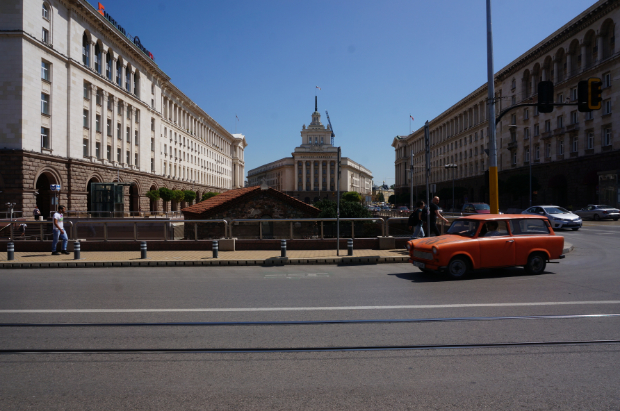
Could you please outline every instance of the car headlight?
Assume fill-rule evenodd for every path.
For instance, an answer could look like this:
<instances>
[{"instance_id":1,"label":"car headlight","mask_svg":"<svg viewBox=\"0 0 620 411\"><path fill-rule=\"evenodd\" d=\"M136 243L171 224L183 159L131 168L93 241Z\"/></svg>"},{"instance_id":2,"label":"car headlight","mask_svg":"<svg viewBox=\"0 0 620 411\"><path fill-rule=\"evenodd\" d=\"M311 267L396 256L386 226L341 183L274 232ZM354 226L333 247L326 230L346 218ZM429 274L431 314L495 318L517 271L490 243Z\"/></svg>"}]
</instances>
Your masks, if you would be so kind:
<instances>
[{"instance_id":1,"label":"car headlight","mask_svg":"<svg viewBox=\"0 0 620 411\"><path fill-rule=\"evenodd\" d=\"M434 246L433 245L432 250L433 254L437 255L438 253L438 249Z\"/></svg>"},{"instance_id":2,"label":"car headlight","mask_svg":"<svg viewBox=\"0 0 620 411\"><path fill-rule=\"evenodd\" d=\"M411 247L410 243L407 243L406 246L407 250L410 250L411 248Z\"/></svg>"}]
</instances>

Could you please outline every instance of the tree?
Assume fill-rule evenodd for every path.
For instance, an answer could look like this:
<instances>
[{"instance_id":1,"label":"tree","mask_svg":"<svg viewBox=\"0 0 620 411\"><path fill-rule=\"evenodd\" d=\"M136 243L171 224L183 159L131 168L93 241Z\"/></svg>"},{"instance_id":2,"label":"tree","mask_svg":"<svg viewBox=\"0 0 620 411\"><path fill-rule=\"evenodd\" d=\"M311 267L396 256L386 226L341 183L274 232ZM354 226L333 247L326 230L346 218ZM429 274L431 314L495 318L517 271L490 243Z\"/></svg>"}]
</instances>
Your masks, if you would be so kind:
<instances>
[{"instance_id":1,"label":"tree","mask_svg":"<svg viewBox=\"0 0 620 411\"><path fill-rule=\"evenodd\" d=\"M360 202L345 201L341 201L340 206L340 218L371 218L372 216L368 209L363 206ZM324 200L314 203L314 206L321 210L317 218L337 218L337 203L330 200Z\"/></svg>"},{"instance_id":2,"label":"tree","mask_svg":"<svg viewBox=\"0 0 620 411\"><path fill-rule=\"evenodd\" d=\"M204 201L215 196L219 194L220 193L212 192L207 192L203 194L202 197L201 201Z\"/></svg>"},{"instance_id":3,"label":"tree","mask_svg":"<svg viewBox=\"0 0 620 411\"><path fill-rule=\"evenodd\" d=\"M183 191L184 195L184 200L189 203L190 203L196 198L196 194L194 191L190 190L185 190Z\"/></svg>"},{"instance_id":4,"label":"tree","mask_svg":"<svg viewBox=\"0 0 620 411\"><path fill-rule=\"evenodd\" d=\"M145 195L152 201L157 201L159 200L161 196L159 191L157 190L149 190Z\"/></svg>"},{"instance_id":5,"label":"tree","mask_svg":"<svg viewBox=\"0 0 620 411\"><path fill-rule=\"evenodd\" d=\"M362 202L362 198L360 194L358 192L354 191L351 191L343 193L341 197L343 201L350 202L355 202L360 203Z\"/></svg>"},{"instance_id":6,"label":"tree","mask_svg":"<svg viewBox=\"0 0 620 411\"><path fill-rule=\"evenodd\" d=\"M173 199L173 191L167 188L163 187L162 187L158 190L160 196L164 203L164 210L167 211L167 203Z\"/></svg>"},{"instance_id":7,"label":"tree","mask_svg":"<svg viewBox=\"0 0 620 411\"><path fill-rule=\"evenodd\" d=\"M173 195L172 199L179 203L183 201L184 201L185 195L185 193L181 190L174 190L172 191Z\"/></svg>"},{"instance_id":8,"label":"tree","mask_svg":"<svg viewBox=\"0 0 620 411\"><path fill-rule=\"evenodd\" d=\"M377 202L385 202L384 194L381 192L379 192L379 193L376 197Z\"/></svg>"}]
</instances>

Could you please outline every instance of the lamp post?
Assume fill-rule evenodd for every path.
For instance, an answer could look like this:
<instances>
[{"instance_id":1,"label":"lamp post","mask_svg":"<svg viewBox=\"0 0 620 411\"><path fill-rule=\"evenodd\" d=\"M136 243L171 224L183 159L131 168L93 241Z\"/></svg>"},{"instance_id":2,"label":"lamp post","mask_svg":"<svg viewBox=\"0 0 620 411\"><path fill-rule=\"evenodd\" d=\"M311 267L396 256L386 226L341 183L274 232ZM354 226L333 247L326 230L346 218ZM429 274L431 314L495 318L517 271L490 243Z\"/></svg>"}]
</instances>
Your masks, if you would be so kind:
<instances>
[{"instance_id":1,"label":"lamp post","mask_svg":"<svg viewBox=\"0 0 620 411\"><path fill-rule=\"evenodd\" d=\"M410 210L413 211L413 205L414 207L413 200L413 160L414 154L412 149L411 151L410 170ZM416 196L416 201L417 199L417 194Z\"/></svg>"},{"instance_id":2,"label":"lamp post","mask_svg":"<svg viewBox=\"0 0 620 411\"><path fill-rule=\"evenodd\" d=\"M452 177L453 182L452 193L452 205L453 213L455 210L455 186L454 188L455 182L455 169L459 166L456 164L446 164L444 167L447 169L452 169Z\"/></svg>"}]
</instances>

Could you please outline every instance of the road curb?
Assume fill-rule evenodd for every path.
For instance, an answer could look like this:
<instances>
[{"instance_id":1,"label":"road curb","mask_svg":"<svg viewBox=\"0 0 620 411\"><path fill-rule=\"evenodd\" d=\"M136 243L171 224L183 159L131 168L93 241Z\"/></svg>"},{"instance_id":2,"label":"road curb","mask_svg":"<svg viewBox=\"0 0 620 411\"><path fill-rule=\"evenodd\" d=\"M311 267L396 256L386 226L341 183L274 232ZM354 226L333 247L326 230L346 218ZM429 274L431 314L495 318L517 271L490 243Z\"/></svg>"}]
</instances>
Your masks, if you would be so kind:
<instances>
[{"instance_id":1,"label":"road curb","mask_svg":"<svg viewBox=\"0 0 620 411\"><path fill-rule=\"evenodd\" d=\"M563 254L571 253L570 252L574 250L574 247L572 243L564 242Z\"/></svg>"},{"instance_id":2,"label":"road curb","mask_svg":"<svg viewBox=\"0 0 620 411\"><path fill-rule=\"evenodd\" d=\"M378 256L364 256L360 257L350 256L345 257L317 258L285 258L275 257L256 260L252 259L246 260L222 260L214 259L194 260L172 261L169 260L159 261L148 260L144 261L98 261L29 263L15 262L6 262L0 263L0 269L26 269L49 268L96 268L125 267L165 267L196 266L272 266L295 265L314 265L318 264L327 265L367 265L386 264L409 263L409 256L402 256L386 257Z\"/></svg>"}]
</instances>

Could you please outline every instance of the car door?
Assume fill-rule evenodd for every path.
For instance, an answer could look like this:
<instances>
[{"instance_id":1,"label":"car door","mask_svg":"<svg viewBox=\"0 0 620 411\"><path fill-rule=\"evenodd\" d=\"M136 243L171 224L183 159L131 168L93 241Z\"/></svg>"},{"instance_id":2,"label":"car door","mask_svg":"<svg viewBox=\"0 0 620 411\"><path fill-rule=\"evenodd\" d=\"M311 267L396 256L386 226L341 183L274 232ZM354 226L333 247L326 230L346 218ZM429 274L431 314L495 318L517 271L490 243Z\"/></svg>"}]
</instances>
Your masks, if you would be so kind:
<instances>
[{"instance_id":1,"label":"car door","mask_svg":"<svg viewBox=\"0 0 620 411\"><path fill-rule=\"evenodd\" d=\"M547 244L547 240L551 237L549 229L544 220L538 219L525 218L523 219L514 219L510 221L510 226L512 237L515 242L515 265L525 265L529 256L533 250L543 248Z\"/></svg>"},{"instance_id":2,"label":"car door","mask_svg":"<svg viewBox=\"0 0 620 411\"><path fill-rule=\"evenodd\" d=\"M595 206L594 206L591 205L586 208L585 217L592 219L595 213Z\"/></svg>"},{"instance_id":3,"label":"car door","mask_svg":"<svg viewBox=\"0 0 620 411\"><path fill-rule=\"evenodd\" d=\"M480 268L487 268L513 266L515 265L515 244L514 239L510 234L508 230L506 221L491 220L498 223L497 235L489 235L492 231L488 229L485 230L481 229L478 239L480 252ZM485 222L488 227L489 221Z\"/></svg>"}]
</instances>

